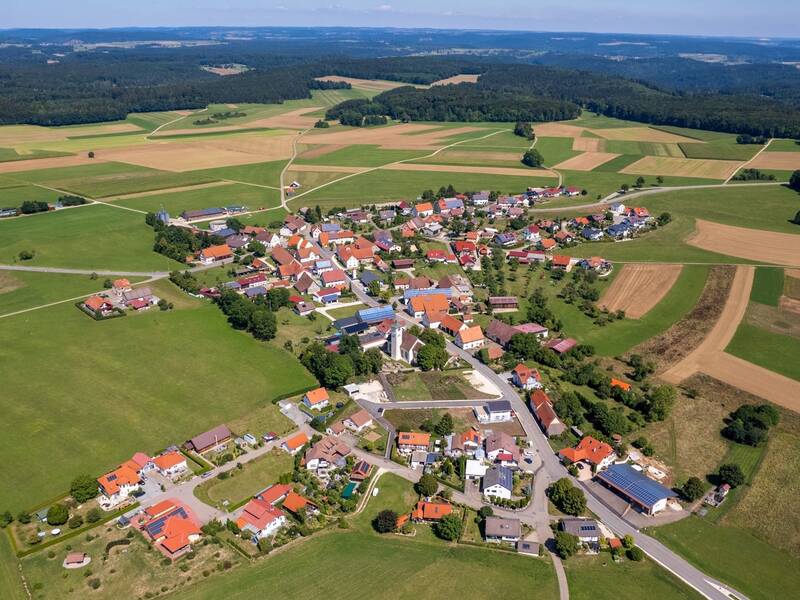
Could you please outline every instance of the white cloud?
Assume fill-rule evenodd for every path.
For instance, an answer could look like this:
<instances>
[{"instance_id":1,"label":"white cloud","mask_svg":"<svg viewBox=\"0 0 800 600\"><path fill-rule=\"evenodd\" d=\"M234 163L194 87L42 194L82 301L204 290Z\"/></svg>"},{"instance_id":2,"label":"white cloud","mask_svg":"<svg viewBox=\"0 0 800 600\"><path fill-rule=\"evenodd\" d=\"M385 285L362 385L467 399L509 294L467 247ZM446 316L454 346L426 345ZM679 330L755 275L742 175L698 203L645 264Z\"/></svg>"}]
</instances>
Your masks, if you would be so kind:
<instances>
[{"instance_id":1,"label":"white cloud","mask_svg":"<svg viewBox=\"0 0 800 600\"><path fill-rule=\"evenodd\" d=\"M393 9L392 5L386 4L382 4L377 7L377 10L383 12L388 12L393 10Z\"/></svg>"}]
</instances>

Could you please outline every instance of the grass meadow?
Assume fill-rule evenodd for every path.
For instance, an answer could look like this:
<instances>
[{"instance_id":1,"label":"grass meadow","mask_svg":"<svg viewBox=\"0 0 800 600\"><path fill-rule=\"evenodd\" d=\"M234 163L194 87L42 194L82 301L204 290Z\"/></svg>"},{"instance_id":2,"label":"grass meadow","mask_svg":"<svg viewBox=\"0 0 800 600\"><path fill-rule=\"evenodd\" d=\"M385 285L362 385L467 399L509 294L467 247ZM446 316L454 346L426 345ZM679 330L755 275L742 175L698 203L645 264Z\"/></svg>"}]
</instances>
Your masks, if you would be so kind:
<instances>
[{"instance_id":1,"label":"grass meadow","mask_svg":"<svg viewBox=\"0 0 800 600\"><path fill-rule=\"evenodd\" d=\"M758 267L756 269L750 297L751 301L771 306L778 306L780 298L783 292L784 284L784 270L781 268Z\"/></svg>"},{"instance_id":2,"label":"grass meadow","mask_svg":"<svg viewBox=\"0 0 800 600\"><path fill-rule=\"evenodd\" d=\"M797 337L775 333L748 323L743 322L739 326L732 340L725 350L728 353L790 378L800 381L800 342Z\"/></svg>"},{"instance_id":3,"label":"grass meadow","mask_svg":"<svg viewBox=\"0 0 800 600\"><path fill-rule=\"evenodd\" d=\"M152 452L214 426L267 405L274 397L312 385L313 379L291 355L271 344L258 342L246 334L232 330L215 306L183 296L169 283L161 282L155 293L174 299L179 308L167 313L156 310L96 323L70 303L0 320L0 361L4 366L4 391L0 403L4 416L0 425L2 454L7 458L0 469L5 484L0 491L0 508L15 511L35 505L64 491L73 477L82 473L101 474L137 450Z\"/></svg>"},{"instance_id":4,"label":"grass meadow","mask_svg":"<svg viewBox=\"0 0 800 600\"><path fill-rule=\"evenodd\" d=\"M244 205L251 209L266 208L280 206L280 192L276 190L242 184L230 184L169 192L125 198L113 201L114 205L118 205L144 211L155 212L163 208L172 216L177 216L186 210L199 209L237 205Z\"/></svg>"}]
</instances>

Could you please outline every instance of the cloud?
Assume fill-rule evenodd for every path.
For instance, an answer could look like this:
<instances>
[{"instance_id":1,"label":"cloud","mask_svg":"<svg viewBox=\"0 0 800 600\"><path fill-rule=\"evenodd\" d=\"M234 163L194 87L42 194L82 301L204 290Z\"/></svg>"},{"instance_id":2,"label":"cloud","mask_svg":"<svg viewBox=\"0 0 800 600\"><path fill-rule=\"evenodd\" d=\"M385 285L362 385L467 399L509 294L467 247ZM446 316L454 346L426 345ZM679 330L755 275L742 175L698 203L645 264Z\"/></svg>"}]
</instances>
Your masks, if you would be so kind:
<instances>
[{"instance_id":1,"label":"cloud","mask_svg":"<svg viewBox=\"0 0 800 600\"><path fill-rule=\"evenodd\" d=\"M377 10L383 12L388 12L393 10L393 9L392 5L386 4L382 4L377 7Z\"/></svg>"}]
</instances>

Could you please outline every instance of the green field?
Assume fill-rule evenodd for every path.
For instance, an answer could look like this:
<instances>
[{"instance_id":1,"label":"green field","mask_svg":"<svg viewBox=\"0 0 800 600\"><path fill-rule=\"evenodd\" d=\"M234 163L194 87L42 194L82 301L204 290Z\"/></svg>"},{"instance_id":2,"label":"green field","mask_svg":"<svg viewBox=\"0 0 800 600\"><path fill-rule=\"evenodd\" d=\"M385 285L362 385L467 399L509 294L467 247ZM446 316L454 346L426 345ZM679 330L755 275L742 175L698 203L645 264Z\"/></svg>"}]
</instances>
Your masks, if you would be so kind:
<instances>
[{"instance_id":1,"label":"green field","mask_svg":"<svg viewBox=\"0 0 800 600\"><path fill-rule=\"evenodd\" d=\"M581 152L572 149L573 142L572 138L544 137L538 137L534 148L540 152L544 159L544 164L548 166L553 166L568 159L581 154Z\"/></svg>"},{"instance_id":2,"label":"green field","mask_svg":"<svg viewBox=\"0 0 800 600\"><path fill-rule=\"evenodd\" d=\"M284 451L278 449L274 449L265 455L248 463L244 464L242 469L232 469L228 478L223 480L215 478L208 481L195 488L194 493L200 500L214 506L227 500L232 505L237 505L251 497L268 486L277 482L280 476L293 470L293 457Z\"/></svg>"},{"instance_id":3,"label":"green field","mask_svg":"<svg viewBox=\"0 0 800 600\"><path fill-rule=\"evenodd\" d=\"M0 426L4 463L0 470L5 484L0 491L0 506L15 511L32 506L65 490L72 478L81 473L100 474L138 450L152 452L226 421L232 421L276 397L312 385L313 379L287 352L231 329L215 306L190 299L164 281L156 293L167 295L182 307L166 314L157 310L96 323L70 303L36 311L35 318L22 315L0 320L0 361L3 365L4 393L0 402L4 417ZM279 370L264 367L280 363Z\"/></svg>"},{"instance_id":4,"label":"green field","mask_svg":"<svg viewBox=\"0 0 800 600\"><path fill-rule=\"evenodd\" d=\"M0 188L0 206L5 207L19 207L25 200L36 201L42 201L51 203L55 203L60 194L52 190L27 184L21 183L9 177L8 181L8 186Z\"/></svg>"},{"instance_id":5,"label":"green field","mask_svg":"<svg viewBox=\"0 0 800 600\"><path fill-rule=\"evenodd\" d=\"M371 531L369 523L379 510L387 507L401 513L409 510L416 498L409 483L387 473L378 481L379 495L370 500L364 512L351 520L351 529L323 533L247 567L238 568L222 576L215 575L175 597L180 599L247 598L268 596L295 598L304 597L347 598L434 599L452 597L475 599L487 597L549 599L558 597L556 581L549 561L517 556L509 553L444 543L432 537L426 525L418 526L417 537L381 536ZM354 578L354 585L343 585L343 578ZM381 582L377 586L368 582Z\"/></svg>"},{"instance_id":6,"label":"green field","mask_svg":"<svg viewBox=\"0 0 800 600\"><path fill-rule=\"evenodd\" d=\"M390 379L397 400L402 401L437 400L452 400L468 398L490 398L491 396L474 388L460 371L446 371L444 372L412 372L393 375Z\"/></svg>"},{"instance_id":7,"label":"green field","mask_svg":"<svg viewBox=\"0 0 800 600\"><path fill-rule=\"evenodd\" d=\"M33 150L21 153L13 148L0 148L0 162L6 162L44 158L63 156L69 155L67 154L69 153L43 150Z\"/></svg>"},{"instance_id":8,"label":"green field","mask_svg":"<svg viewBox=\"0 0 800 600\"><path fill-rule=\"evenodd\" d=\"M195 171L193 173L215 179L224 180L229 180L263 186L271 186L279 189L280 181L280 173L288 161L281 160L261 163L254 163L242 165L222 167L211 169Z\"/></svg>"},{"instance_id":9,"label":"green field","mask_svg":"<svg viewBox=\"0 0 800 600\"><path fill-rule=\"evenodd\" d=\"M28 596L25 593L18 568L18 562L13 552L9 539L3 531L0 537L0 597L10 600L27 600Z\"/></svg>"},{"instance_id":10,"label":"green field","mask_svg":"<svg viewBox=\"0 0 800 600\"><path fill-rule=\"evenodd\" d=\"M251 209L275 207L280 205L280 192L276 190L242 184L230 184L226 185L208 187L127 198L113 201L114 205L124 206L138 210L155 212L163 208L172 216L177 216L186 210L199 209L237 205L244 205Z\"/></svg>"},{"instance_id":11,"label":"green field","mask_svg":"<svg viewBox=\"0 0 800 600\"><path fill-rule=\"evenodd\" d=\"M126 210L102 205L95 205L20 218L0 221L0 262L10 264L16 261L18 253L23 250L35 250L35 257L24 265L84 269L137 271L170 270L178 266L176 262L152 251L153 232L144 222L144 215Z\"/></svg>"},{"instance_id":12,"label":"green field","mask_svg":"<svg viewBox=\"0 0 800 600\"><path fill-rule=\"evenodd\" d=\"M761 147L755 144L739 144L726 140L703 143L684 143L678 144L687 158L702 159L737 160L746 161L752 158Z\"/></svg>"},{"instance_id":13,"label":"green field","mask_svg":"<svg viewBox=\"0 0 800 600\"><path fill-rule=\"evenodd\" d=\"M608 553L602 553L597 556L584 556L570 558L564 562L571 600L638 600L642 598L652 598L660 600L676 599L698 599L702 597L668 572L649 560L638 563L626 560L619 564L615 564Z\"/></svg>"},{"instance_id":14,"label":"green field","mask_svg":"<svg viewBox=\"0 0 800 600\"><path fill-rule=\"evenodd\" d=\"M600 165L591 171L593 174L602 173L616 173L628 166L641 159L643 155L635 154L629 154L627 155L623 154L607 162ZM619 182L624 184L624 181ZM622 174L620 177L624 177Z\"/></svg>"},{"instance_id":15,"label":"green field","mask_svg":"<svg viewBox=\"0 0 800 600\"><path fill-rule=\"evenodd\" d=\"M725 350L728 353L785 376L800 381L800 343L796 337L774 333L747 323L741 323L738 328L734 337Z\"/></svg>"},{"instance_id":16,"label":"green field","mask_svg":"<svg viewBox=\"0 0 800 600\"><path fill-rule=\"evenodd\" d=\"M751 301L772 306L778 306L780 298L783 292L784 284L784 270L781 268L757 267L756 270L750 297Z\"/></svg>"},{"instance_id":17,"label":"green field","mask_svg":"<svg viewBox=\"0 0 800 600\"><path fill-rule=\"evenodd\" d=\"M771 142L768 150L771 152L788 152L792 151L796 152L800 152L800 140L784 139L775 139Z\"/></svg>"},{"instance_id":18,"label":"green field","mask_svg":"<svg viewBox=\"0 0 800 600\"><path fill-rule=\"evenodd\" d=\"M684 157L684 153L678 144L670 143L646 142L619 140L606 140L602 145L602 151L625 155L648 155L657 156Z\"/></svg>"},{"instance_id":19,"label":"green field","mask_svg":"<svg viewBox=\"0 0 800 600\"><path fill-rule=\"evenodd\" d=\"M430 150L403 150L383 149L376 145L352 145L312 158L299 157L295 162L299 164L344 166L352 166L375 167L403 160L407 160L430 154Z\"/></svg>"}]
</instances>

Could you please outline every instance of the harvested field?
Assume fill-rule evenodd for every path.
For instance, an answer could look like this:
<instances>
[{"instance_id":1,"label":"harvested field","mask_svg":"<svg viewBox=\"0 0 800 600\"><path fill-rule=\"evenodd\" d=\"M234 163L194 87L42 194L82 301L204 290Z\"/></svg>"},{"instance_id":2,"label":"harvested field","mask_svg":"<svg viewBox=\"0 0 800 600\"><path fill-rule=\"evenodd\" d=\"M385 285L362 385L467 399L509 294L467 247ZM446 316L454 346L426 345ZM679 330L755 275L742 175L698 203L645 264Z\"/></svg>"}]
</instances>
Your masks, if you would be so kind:
<instances>
[{"instance_id":1,"label":"harvested field","mask_svg":"<svg viewBox=\"0 0 800 600\"><path fill-rule=\"evenodd\" d=\"M605 140L600 138L580 137L574 138L572 148L577 151L590 152L603 152L605 145Z\"/></svg>"},{"instance_id":2,"label":"harvested field","mask_svg":"<svg viewBox=\"0 0 800 600\"><path fill-rule=\"evenodd\" d=\"M368 169L364 167L336 166L332 165L315 165L295 164L297 163L291 165L291 170L299 172L315 172L338 173L359 173Z\"/></svg>"},{"instance_id":3,"label":"harvested field","mask_svg":"<svg viewBox=\"0 0 800 600\"><path fill-rule=\"evenodd\" d=\"M448 85L452 84L469 83L477 83L479 75L477 74L460 74L448 78L439 80L432 83L431 86Z\"/></svg>"},{"instance_id":4,"label":"harvested field","mask_svg":"<svg viewBox=\"0 0 800 600\"><path fill-rule=\"evenodd\" d=\"M188 116L194 113L196 111L190 110L175 110L177 111L173 111L176 115L183 116Z\"/></svg>"},{"instance_id":5,"label":"harvested field","mask_svg":"<svg viewBox=\"0 0 800 600\"><path fill-rule=\"evenodd\" d=\"M382 168L386 170L409 171L444 172L481 174L519 176L558 177L553 172L546 169L531 169L500 167L478 167L447 165L436 165L413 163L395 163Z\"/></svg>"},{"instance_id":6,"label":"harvested field","mask_svg":"<svg viewBox=\"0 0 800 600\"><path fill-rule=\"evenodd\" d=\"M554 122L549 123L534 124L534 131L538 137L562 137L579 138L585 129L584 127L577 126Z\"/></svg>"},{"instance_id":7,"label":"harvested field","mask_svg":"<svg viewBox=\"0 0 800 600\"><path fill-rule=\"evenodd\" d=\"M436 155L436 159L447 160L447 159L464 160L506 161L511 161L520 162L521 158L521 154L517 152L485 151L447 150Z\"/></svg>"},{"instance_id":8,"label":"harvested field","mask_svg":"<svg viewBox=\"0 0 800 600\"><path fill-rule=\"evenodd\" d=\"M298 155L297 159L309 159L316 158L345 148L349 146L343 145L329 144L331 145L320 145L312 147Z\"/></svg>"},{"instance_id":9,"label":"harvested field","mask_svg":"<svg viewBox=\"0 0 800 600\"><path fill-rule=\"evenodd\" d=\"M562 169L582 171L590 171L618 157L620 155L611 153L586 151L579 155L566 160L554 166L557 169ZM577 138L580 139L590 139L588 138Z\"/></svg>"},{"instance_id":10,"label":"harvested field","mask_svg":"<svg viewBox=\"0 0 800 600\"><path fill-rule=\"evenodd\" d=\"M152 139L157 139L161 137L168 137L188 135L197 136L202 134L217 133L234 133L238 131L241 131L242 127L231 125L223 126L197 128L175 129L165 129L160 131L154 135L150 133L149 138Z\"/></svg>"},{"instance_id":11,"label":"harvested field","mask_svg":"<svg viewBox=\"0 0 800 600\"><path fill-rule=\"evenodd\" d=\"M718 253L772 264L792 266L800 266L800 235L758 230L720 224L696 219L696 232L686 240L687 244Z\"/></svg>"},{"instance_id":12,"label":"harvested field","mask_svg":"<svg viewBox=\"0 0 800 600\"><path fill-rule=\"evenodd\" d=\"M754 168L788 170L800 169L800 152L773 152L765 151L748 163L747 167Z\"/></svg>"},{"instance_id":13,"label":"harvested field","mask_svg":"<svg viewBox=\"0 0 800 600\"><path fill-rule=\"evenodd\" d=\"M683 177L692 177L725 180L738 170L742 163L738 161L732 161L708 159L691 159L662 156L646 156L641 159L622 169L620 173L642 175L667 175Z\"/></svg>"},{"instance_id":14,"label":"harvested field","mask_svg":"<svg viewBox=\"0 0 800 600\"><path fill-rule=\"evenodd\" d=\"M355 87L367 90L380 92L405 86L412 85L415 87L423 88L423 86L400 82L381 80L372 80L346 77L336 76L317 77L318 81L340 82L348 83Z\"/></svg>"},{"instance_id":15,"label":"harvested field","mask_svg":"<svg viewBox=\"0 0 800 600\"><path fill-rule=\"evenodd\" d=\"M319 117L305 116L306 114L320 110L325 107L307 107L266 118L253 121L246 123L246 127L288 128L289 129L305 129L313 127Z\"/></svg>"},{"instance_id":16,"label":"harvested field","mask_svg":"<svg viewBox=\"0 0 800 600\"><path fill-rule=\"evenodd\" d=\"M311 189L340 178L347 173L322 171L318 169L306 171L304 168L301 170L296 167L305 167L302 165L293 165L291 169L286 174L286 180L291 181L295 180L301 183L303 187L301 191Z\"/></svg>"},{"instance_id":17,"label":"harvested field","mask_svg":"<svg viewBox=\"0 0 800 600\"><path fill-rule=\"evenodd\" d=\"M78 166L106 162L103 158L97 158L91 159L84 153L80 155L24 160L20 160L0 163L0 173L10 173L53 168Z\"/></svg>"},{"instance_id":18,"label":"harvested field","mask_svg":"<svg viewBox=\"0 0 800 600\"><path fill-rule=\"evenodd\" d=\"M86 127L82 126L81 127L53 128L52 130L63 135L68 138L91 136L95 136L107 134L112 134L141 131L141 128L132 123L122 123L99 125Z\"/></svg>"},{"instance_id":19,"label":"harvested field","mask_svg":"<svg viewBox=\"0 0 800 600\"><path fill-rule=\"evenodd\" d=\"M188 191L194 191L207 188L236 185L227 181L215 181L202 184L182 186L173 188L152 190L127 194L105 198L104 201L111 201L122 200L159 195L178 193Z\"/></svg>"},{"instance_id":20,"label":"harvested field","mask_svg":"<svg viewBox=\"0 0 800 600\"><path fill-rule=\"evenodd\" d=\"M670 290L681 273L682 265L640 264L626 264L601 297L599 304L611 311L623 310L628 318L639 319L657 305Z\"/></svg>"},{"instance_id":21,"label":"harvested field","mask_svg":"<svg viewBox=\"0 0 800 600\"><path fill-rule=\"evenodd\" d=\"M361 144L376 145L382 148L405 149L426 149L435 150L442 146L446 145L446 140L451 137L480 130L474 127L441 128L434 125L412 124L402 124L384 127L343 129L325 133L314 131L304 136L303 141L308 144L329 144L344 145Z\"/></svg>"},{"instance_id":22,"label":"harvested field","mask_svg":"<svg viewBox=\"0 0 800 600\"><path fill-rule=\"evenodd\" d=\"M800 315L800 300L785 296L780 297L779 305L780 309L789 313Z\"/></svg>"},{"instance_id":23,"label":"harvested field","mask_svg":"<svg viewBox=\"0 0 800 600\"><path fill-rule=\"evenodd\" d=\"M780 298L778 306L770 306L756 302L751 302L747 310L745 321L750 324L773 333L795 337L800 344L800 302L784 296Z\"/></svg>"},{"instance_id":24,"label":"harvested field","mask_svg":"<svg viewBox=\"0 0 800 600\"><path fill-rule=\"evenodd\" d=\"M647 142L676 143L685 142L697 142L697 140L665 131L646 127L621 127L623 128L591 129L593 133L603 138L610 140L640 141Z\"/></svg>"},{"instance_id":25,"label":"harvested field","mask_svg":"<svg viewBox=\"0 0 800 600\"><path fill-rule=\"evenodd\" d=\"M663 370L675 364L700 344L721 314L732 284L735 268L726 266L712 266L702 293L695 307L683 318L663 333L635 347L631 352L645 355L654 360L659 370Z\"/></svg>"}]
</instances>

